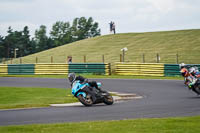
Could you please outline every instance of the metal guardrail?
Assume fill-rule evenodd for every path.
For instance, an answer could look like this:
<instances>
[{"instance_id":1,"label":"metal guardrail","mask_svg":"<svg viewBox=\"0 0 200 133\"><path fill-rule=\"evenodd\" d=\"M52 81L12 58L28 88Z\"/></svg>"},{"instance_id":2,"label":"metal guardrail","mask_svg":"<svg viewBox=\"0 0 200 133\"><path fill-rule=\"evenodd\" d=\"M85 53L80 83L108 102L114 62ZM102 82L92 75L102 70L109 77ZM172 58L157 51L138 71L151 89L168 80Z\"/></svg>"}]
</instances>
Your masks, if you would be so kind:
<instances>
[{"instance_id":1,"label":"metal guardrail","mask_svg":"<svg viewBox=\"0 0 200 133\"><path fill-rule=\"evenodd\" d=\"M72 63L68 64L64 63L41 63L37 64L0 64L0 74L17 75L32 75L36 74L38 75L53 74L51 75L58 74L67 74L72 72L77 73L84 73L97 74L110 75L111 73L110 64L98 63Z\"/></svg>"},{"instance_id":2,"label":"metal guardrail","mask_svg":"<svg viewBox=\"0 0 200 133\"><path fill-rule=\"evenodd\" d=\"M8 66L5 64L0 64L0 75L7 75L8 73Z\"/></svg>"},{"instance_id":3,"label":"metal guardrail","mask_svg":"<svg viewBox=\"0 0 200 133\"><path fill-rule=\"evenodd\" d=\"M70 64L69 65L69 72L80 73L85 73L100 74L108 75L112 74L110 72L110 64L98 63L72 63Z\"/></svg>"},{"instance_id":4,"label":"metal guardrail","mask_svg":"<svg viewBox=\"0 0 200 133\"><path fill-rule=\"evenodd\" d=\"M144 76L164 76L164 64L154 63L116 63L116 66L115 73L119 75L127 75Z\"/></svg>"},{"instance_id":5,"label":"metal guardrail","mask_svg":"<svg viewBox=\"0 0 200 133\"><path fill-rule=\"evenodd\" d=\"M165 64L164 67L165 76L180 76L181 75L180 72L179 64ZM194 66L198 67L199 71L200 69L200 64L187 64L186 67L189 68Z\"/></svg>"},{"instance_id":6,"label":"metal guardrail","mask_svg":"<svg viewBox=\"0 0 200 133\"><path fill-rule=\"evenodd\" d=\"M8 74L11 75L33 75L34 73L34 64L8 64L7 68L8 70Z\"/></svg>"}]
</instances>

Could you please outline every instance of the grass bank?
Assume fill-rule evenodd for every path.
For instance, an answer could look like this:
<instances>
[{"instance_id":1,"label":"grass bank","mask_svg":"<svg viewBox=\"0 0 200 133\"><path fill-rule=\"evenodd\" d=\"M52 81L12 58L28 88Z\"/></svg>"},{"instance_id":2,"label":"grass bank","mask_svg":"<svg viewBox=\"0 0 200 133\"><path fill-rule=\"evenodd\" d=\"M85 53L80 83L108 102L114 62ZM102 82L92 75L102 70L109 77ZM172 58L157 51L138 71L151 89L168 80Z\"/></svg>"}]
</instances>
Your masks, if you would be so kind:
<instances>
[{"instance_id":1,"label":"grass bank","mask_svg":"<svg viewBox=\"0 0 200 133\"><path fill-rule=\"evenodd\" d=\"M200 122L200 116L196 116L198 117L191 117L171 118L149 119L141 119L129 120L111 121L107 121L87 122L75 123L53 124L41 124L35 125L15 126L7 126L1 127L0 125L0 132L3 133L82 133L134 133L196 133L200 132L199 124Z\"/></svg>"},{"instance_id":2,"label":"grass bank","mask_svg":"<svg viewBox=\"0 0 200 133\"><path fill-rule=\"evenodd\" d=\"M67 56L72 56L72 61L75 63L83 63L86 57L86 62L92 63L99 62L103 62L103 54L104 56L104 61L111 63L120 62L120 54L122 54L121 49L127 46L128 50L125 55L125 62L141 62L145 61L147 63L156 63L157 54L159 54L160 59L160 63L176 63L177 59L177 53L178 55L178 59L179 63L183 62L187 64L196 64L200 63L199 56L200 58L200 29L196 29L194 30L189 30L169 31L157 32L135 33L127 33L101 36L87 39L68 44L58 47L47 50L34 54L28 56L22 57L22 63L35 63L37 58L37 63L50 63L52 58L54 63L66 63L67 59ZM13 63L20 63L20 58L13 60ZM10 61L7 62L10 63Z\"/></svg>"},{"instance_id":3,"label":"grass bank","mask_svg":"<svg viewBox=\"0 0 200 133\"><path fill-rule=\"evenodd\" d=\"M71 95L71 90L67 89L47 88L33 88L15 87L0 87L0 109L22 108L39 107L47 107L50 105L48 104L65 103L70 103L75 102L78 100Z\"/></svg>"}]
</instances>

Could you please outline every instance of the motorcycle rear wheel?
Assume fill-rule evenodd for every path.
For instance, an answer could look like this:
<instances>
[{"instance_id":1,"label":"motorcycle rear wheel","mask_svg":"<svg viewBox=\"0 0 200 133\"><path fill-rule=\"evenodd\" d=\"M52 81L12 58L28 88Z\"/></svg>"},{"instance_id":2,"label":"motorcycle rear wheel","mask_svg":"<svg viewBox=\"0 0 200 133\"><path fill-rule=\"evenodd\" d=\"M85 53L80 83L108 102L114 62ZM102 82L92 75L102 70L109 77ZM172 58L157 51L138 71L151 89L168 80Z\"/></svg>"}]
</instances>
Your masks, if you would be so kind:
<instances>
[{"instance_id":1,"label":"motorcycle rear wheel","mask_svg":"<svg viewBox=\"0 0 200 133\"><path fill-rule=\"evenodd\" d=\"M88 95L87 93L86 98L81 95L80 95L77 97L78 99L83 105L88 106L92 106L93 103L91 95Z\"/></svg>"}]
</instances>

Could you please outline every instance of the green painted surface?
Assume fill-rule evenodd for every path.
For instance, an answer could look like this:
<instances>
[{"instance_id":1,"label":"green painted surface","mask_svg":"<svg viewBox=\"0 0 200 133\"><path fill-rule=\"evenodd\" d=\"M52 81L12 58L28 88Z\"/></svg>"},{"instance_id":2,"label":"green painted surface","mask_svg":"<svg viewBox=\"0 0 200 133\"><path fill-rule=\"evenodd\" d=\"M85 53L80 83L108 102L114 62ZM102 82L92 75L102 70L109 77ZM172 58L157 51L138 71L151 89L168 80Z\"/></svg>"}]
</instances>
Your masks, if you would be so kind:
<instances>
[{"instance_id":1,"label":"green painted surface","mask_svg":"<svg viewBox=\"0 0 200 133\"><path fill-rule=\"evenodd\" d=\"M81 64L77 63L71 63L73 64L69 64L69 73L92 73L99 74L103 74L107 73L105 71L105 64L101 63L93 63L95 64L91 63L79 63Z\"/></svg>"},{"instance_id":2,"label":"green painted surface","mask_svg":"<svg viewBox=\"0 0 200 133\"><path fill-rule=\"evenodd\" d=\"M34 73L35 65L33 64L9 64L8 67L8 75L34 75Z\"/></svg>"},{"instance_id":3,"label":"green painted surface","mask_svg":"<svg viewBox=\"0 0 200 133\"><path fill-rule=\"evenodd\" d=\"M180 76L180 69L178 64L164 64L164 72L165 76Z\"/></svg>"},{"instance_id":4,"label":"green painted surface","mask_svg":"<svg viewBox=\"0 0 200 133\"><path fill-rule=\"evenodd\" d=\"M164 67L164 72L165 76L180 76L181 75L180 72L179 64L165 64ZM190 69L188 68L193 67L195 66L198 67L199 71L200 69L200 64L186 64L186 68Z\"/></svg>"}]
</instances>

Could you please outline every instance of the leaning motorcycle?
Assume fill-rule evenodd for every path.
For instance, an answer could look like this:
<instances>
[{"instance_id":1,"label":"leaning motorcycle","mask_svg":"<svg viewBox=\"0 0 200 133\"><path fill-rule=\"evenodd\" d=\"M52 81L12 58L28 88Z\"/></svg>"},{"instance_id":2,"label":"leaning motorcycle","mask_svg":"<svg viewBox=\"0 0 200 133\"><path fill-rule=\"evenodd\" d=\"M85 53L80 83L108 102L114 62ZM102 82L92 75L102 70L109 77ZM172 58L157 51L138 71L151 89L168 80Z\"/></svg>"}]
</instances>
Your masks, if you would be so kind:
<instances>
[{"instance_id":1,"label":"leaning motorcycle","mask_svg":"<svg viewBox=\"0 0 200 133\"><path fill-rule=\"evenodd\" d=\"M200 78L196 78L189 76L191 77L188 77L189 82L188 87L190 89L198 95L200 95ZM193 83L191 82L196 82L192 85L189 84L191 83Z\"/></svg>"},{"instance_id":2,"label":"leaning motorcycle","mask_svg":"<svg viewBox=\"0 0 200 133\"><path fill-rule=\"evenodd\" d=\"M111 94L104 90L98 90L92 87L87 83L80 83L80 81L75 81L72 86L73 86L72 89L72 93L83 105L88 106L92 106L94 104L105 103L107 105L112 105L114 103L113 96L112 98ZM99 88L101 87L101 83L99 81L97 84Z\"/></svg>"}]
</instances>

